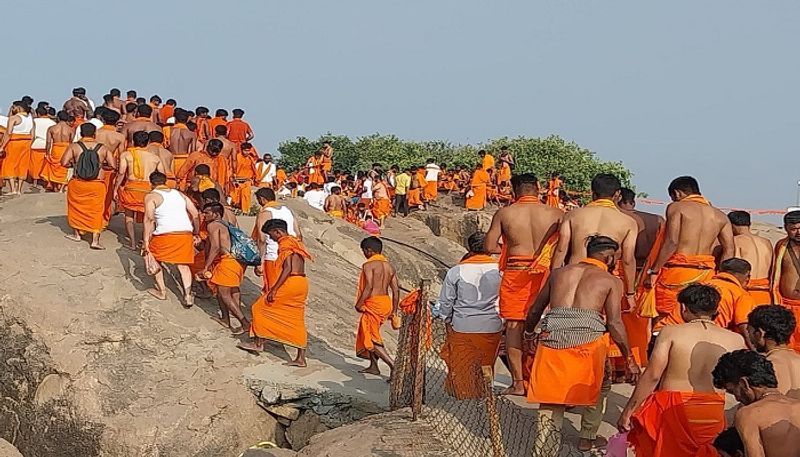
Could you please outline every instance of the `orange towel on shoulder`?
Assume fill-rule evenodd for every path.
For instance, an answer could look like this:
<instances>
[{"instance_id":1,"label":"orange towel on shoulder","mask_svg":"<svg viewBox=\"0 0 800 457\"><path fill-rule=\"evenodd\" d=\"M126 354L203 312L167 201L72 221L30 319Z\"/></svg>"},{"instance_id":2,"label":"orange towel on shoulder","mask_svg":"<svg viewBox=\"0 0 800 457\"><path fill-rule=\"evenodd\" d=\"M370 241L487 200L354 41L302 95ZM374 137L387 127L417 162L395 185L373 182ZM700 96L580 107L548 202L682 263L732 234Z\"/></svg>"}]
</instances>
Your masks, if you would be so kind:
<instances>
[{"instance_id":1,"label":"orange towel on shoulder","mask_svg":"<svg viewBox=\"0 0 800 457\"><path fill-rule=\"evenodd\" d=\"M726 421L724 413L725 401L724 397L716 393L704 393L665 391L656 391L648 397L632 418L633 427L628 436L628 441L634 448L637 455L652 457L717 457L718 453L713 446L713 442L717 435L723 431Z\"/></svg>"},{"instance_id":2,"label":"orange towel on shoulder","mask_svg":"<svg viewBox=\"0 0 800 457\"><path fill-rule=\"evenodd\" d=\"M691 284L707 281L713 276L715 268L715 257L708 255L689 255L677 253L671 256L658 275L655 286L655 296L657 312L661 315L668 315L678 306L677 295L682 289Z\"/></svg>"},{"instance_id":3,"label":"orange towel on shoulder","mask_svg":"<svg viewBox=\"0 0 800 457\"><path fill-rule=\"evenodd\" d=\"M104 180L90 180L90 181L73 178L68 182L66 201L67 199L67 220L70 227L83 232L92 233L101 233L105 228L107 223L104 217L104 205L106 194L106 186Z\"/></svg>"},{"instance_id":4,"label":"orange towel on shoulder","mask_svg":"<svg viewBox=\"0 0 800 457\"><path fill-rule=\"evenodd\" d=\"M537 256L508 256L505 250L506 243L504 243L499 262L499 267L503 274L500 287L499 300L500 316L507 320L522 320L526 318L529 307L543 287L549 274L552 257L559 236L555 232L546 242L543 248Z\"/></svg>"},{"instance_id":5,"label":"orange towel on shoulder","mask_svg":"<svg viewBox=\"0 0 800 457\"><path fill-rule=\"evenodd\" d=\"M127 210L139 213L145 213L144 202L145 196L153 189L150 183L146 181L127 181L119 190L118 200L121 207Z\"/></svg>"},{"instance_id":6,"label":"orange towel on shoulder","mask_svg":"<svg viewBox=\"0 0 800 457\"><path fill-rule=\"evenodd\" d=\"M192 232L171 232L152 236L149 245L149 252L160 262L178 265L193 265L195 257Z\"/></svg>"},{"instance_id":7,"label":"orange towel on shoulder","mask_svg":"<svg viewBox=\"0 0 800 457\"><path fill-rule=\"evenodd\" d=\"M769 304L773 303L770 288L770 278L760 278L756 279L749 279L746 289L752 297L756 306L764 304Z\"/></svg>"},{"instance_id":8,"label":"orange towel on shoulder","mask_svg":"<svg viewBox=\"0 0 800 457\"><path fill-rule=\"evenodd\" d=\"M375 345L384 346L382 337L380 333L380 328L385 321L392 313L392 298L386 295L368 297L364 302L364 311L360 313L360 316L356 339L356 355L363 358L369 358L369 352L373 350ZM366 285L366 277L362 266L356 297L358 300ZM376 254L369 258L364 265L371 262L387 262L386 257L380 254Z\"/></svg>"},{"instance_id":9,"label":"orange towel on shoulder","mask_svg":"<svg viewBox=\"0 0 800 457\"><path fill-rule=\"evenodd\" d=\"M42 179L42 174L45 162L45 155L46 151L42 149L32 149L31 151L29 164L28 167L28 177L35 181Z\"/></svg>"},{"instance_id":10,"label":"orange towel on shoulder","mask_svg":"<svg viewBox=\"0 0 800 457\"><path fill-rule=\"evenodd\" d=\"M215 261L212 270L212 276L208 281L211 285L235 288L240 286L243 279L244 271L244 266L229 254L223 254Z\"/></svg>"},{"instance_id":11,"label":"orange towel on shoulder","mask_svg":"<svg viewBox=\"0 0 800 457\"><path fill-rule=\"evenodd\" d=\"M0 177L5 179L14 178L24 179L27 178L29 164L31 157L31 136L23 134L11 134L10 140L5 147L5 155L0 166Z\"/></svg>"},{"instance_id":12,"label":"orange towel on shoulder","mask_svg":"<svg viewBox=\"0 0 800 457\"><path fill-rule=\"evenodd\" d=\"M440 354L447 366L448 370L445 388L448 393L458 399L469 399L482 398L485 394L485 390L481 367L486 366L494 367L495 362L498 352L502 332L492 333L462 333L450 329L447 334L445 343Z\"/></svg>"}]
</instances>

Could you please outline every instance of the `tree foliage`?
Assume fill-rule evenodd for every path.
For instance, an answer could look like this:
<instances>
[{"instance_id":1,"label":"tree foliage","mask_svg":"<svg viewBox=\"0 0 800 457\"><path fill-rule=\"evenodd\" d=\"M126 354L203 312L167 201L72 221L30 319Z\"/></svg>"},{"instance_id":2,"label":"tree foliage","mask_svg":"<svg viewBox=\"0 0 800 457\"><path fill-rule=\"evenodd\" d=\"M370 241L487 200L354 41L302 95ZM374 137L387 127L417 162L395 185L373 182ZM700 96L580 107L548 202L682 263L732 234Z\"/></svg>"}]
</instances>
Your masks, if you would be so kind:
<instances>
[{"instance_id":1,"label":"tree foliage","mask_svg":"<svg viewBox=\"0 0 800 457\"><path fill-rule=\"evenodd\" d=\"M280 164L288 169L294 169L305 164L308 158L321 147L324 141L330 141L334 149L334 169L352 172L369 169L373 163L380 163L385 169L394 164L402 167L423 165L428 158L433 158L439 163L445 163L450 167L459 166L473 168L480 160L477 151L485 149L497 157L501 146L506 146L516 161L515 173L532 172L545 181L551 173L560 173L568 189L579 191L588 191L592 177L599 173L611 173L619 177L624 185L630 186L632 174L621 162L601 161L592 151L554 135L544 138L501 138L477 145L456 145L442 141L429 141L423 142L402 140L395 136L375 134L358 138L354 141L346 136L327 134L315 140L303 137L279 144Z\"/></svg>"}]
</instances>

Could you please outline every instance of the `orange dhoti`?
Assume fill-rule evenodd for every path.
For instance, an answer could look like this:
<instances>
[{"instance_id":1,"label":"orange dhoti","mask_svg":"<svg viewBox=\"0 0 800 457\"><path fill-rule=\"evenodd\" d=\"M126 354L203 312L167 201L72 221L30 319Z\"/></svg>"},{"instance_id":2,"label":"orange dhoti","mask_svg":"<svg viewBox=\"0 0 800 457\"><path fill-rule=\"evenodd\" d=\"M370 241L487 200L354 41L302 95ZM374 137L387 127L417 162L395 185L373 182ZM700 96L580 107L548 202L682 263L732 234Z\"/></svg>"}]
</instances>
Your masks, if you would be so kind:
<instances>
[{"instance_id":1,"label":"orange dhoti","mask_svg":"<svg viewBox=\"0 0 800 457\"><path fill-rule=\"evenodd\" d=\"M637 456L660 457L717 457L718 453L712 444L717 435L723 431L726 423L724 412L725 401L723 396L716 393L705 393L662 391L656 391L648 397L631 419L633 427L628 436L629 443L633 445Z\"/></svg>"},{"instance_id":2,"label":"orange dhoti","mask_svg":"<svg viewBox=\"0 0 800 457\"><path fill-rule=\"evenodd\" d=\"M341 210L332 210L327 213L327 214L332 217L336 218L340 218L340 219L344 218L344 212Z\"/></svg>"},{"instance_id":3,"label":"orange dhoti","mask_svg":"<svg viewBox=\"0 0 800 457\"><path fill-rule=\"evenodd\" d=\"M770 289L770 278L762 278L758 279L749 279L746 289L753 299L756 305L769 304L773 304L772 295Z\"/></svg>"},{"instance_id":4,"label":"orange dhoti","mask_svg":"<svg viewBox=\"0 0 800 457\"><path fill-rule=\"evenodd\" d=\"M116 174L113 170L104 170L104 182L106 186L106 192L104 204L104 208L103 217L107 226L112 215L113 197L113 191Z\"/></svg>"},{"instance_id":5,"label":"orange dhoti","mask_svg":"<svg viewBox=\"0 0 800 457\"><path fill-rule=\"evenodd\" d=\"M647 351L652 333L650 327L650 319L639 316L637 312L634 310L630 312L623 312L621 316L626 332L631 353L638 365L643 367L647 365L648 359ZM621 352L615 343L611 342L608 357L617 360L613 361L615 367L624 366L624 360Z\"/></svg>"},{"instance_id":6,"label":"orange dhoti","mask_svg":"<svg viewBox=\"0 0 800 457\"><path fill-rule=\"evenodd\" d=\"M152 236L149 243L149 252L160 262L178 265L193 265L195 258L192 232L172 232Z\"/></svg>"},{"instance_id":7,"label":"orange dhoti","mask_svg":"<svg viewBox=\"0 0 800 457\"><path fill-rule=\"evenodd\" d=\"M473 195L466 198L465 207L468 209L482 209L486 206L487 186L484 184L480 185L476 185L471 187L469 192Z\"/></svg>"},{"instance_id":8,"label":"orange dhoti","mask_svg":"<svg viewBox=\"0 0 800 457\"><path fill-rule=\"evenodd\" d=\"M374 350L375 345L384 346L384 342L380 333L380 328L385 321L392 314L392 299L388 296L374 296L367 298L364 302L364 310L361 314L356 339L356 355L362 358L369 358L369 352Z\"/></svg>"},{"instance_id":9,"label":"orange dhoti","mask_svg":"<svg viewBox=\"0 0 800 457\"><path fill-rule=\"evenodd\" d=\"M655 286L655 295L657 312L661 315L669 315L678 306L677 297L678 293L688 285L708 280L713 276L715 267L715 257L708 255L695 255L673 254L659 273Z\"/></svg>"},{"instance_id":10,"label":"orange dhoti","mask_svg":"<svg viewBox=\"0 0 800 457\"><path fill-rule=\"evenodd\" d=\"M284 283L277 291L272 302L267 302L266 294L262 294L258 300L251 306L252 322L250 333L251 337L256 337L266 339L297 348L305 348L307 344L307 333L304 319L306 302L308 294L308 279L304 276L289 276Z\"/></svg>"},{"instance_id":11,"label":"orange dhoti","mask_svg":"<svg viewBox=\"0 0 800 457\"><path fill-rule=\"evenodd\" d=\"M0 166L0 176L4 179L10 179L14 178L21 179L26 179L28 174L28 168L31 157L31 139L29 135L15 134L11 134L10 140L5 147L5 155Z\"/></svg>"},{"instance_id":12,"label":"orange dhoti","mask_svg":"<svg viewBox=\"0 0 800 457\"><path fill-rule=\"evenodd\" d=\"M45 155L46 151L42 149L32 149L31 151L29 164L27 169L28 177L34 181L42 179L42 174L45 162Z\"/></svg>"},{"instance_id":13,"label":"orange dhoti","mask_svg":"<svg viewBox=\"0 0 800 457\"><path fill-rule=\"evenodd\" d=\"M378 219L383 219L389 216L391 212L392 207L391 202L388 198L375 199L372 209L373 216Z\"/></svg>"},{"instance_id":14,"label":"orange dhoti","mask_svg":"<svg viewBox=\"0 0 800 457\"><path fill-rule=\"evenodd\" d=\"M104 212L104 204L106 193L106 186L103 180L84 180L73 177L68 184L66 200L67 200L67 219L69 226L78 231L90 233L100 233L106 228L106 221L103 216Z\"/></svg>"},{"instance_id":15,"label":"orange dhoti","mask_svg":"<svg viewBox=\"0 0 800 457\"><path fill-rule=\"evenodd\" d=\"M506 320L522 321L526 319L528 310L546 281L549 272L548 268L539 268L535 266L535 257L511 256L504 267L499 296L500 317Z\"/></svg>"},{"instance_id":16,"label":"orange dhoti","mask_svg":"<svg viewBox=\"0 0 800 457\"><path fill-rule=\"evenodd\" d=\"M438 195L438 181L426 181L423 190L424 199L429 202L437 200Z\"/></svg>"},{"instance_id":17,"label":"orange dhoti","mask_svg":"<svg viewBox=\"0 0 800 457\"><path fill-rule=\"evenodd\" d=\"M67 184L68 169L61 165L61 160L64 153L69 145L67 142L59 142L52 144L50 157L46 157L42 173L42 178L49 183L58 184Z\"/></svg>"},{"instance_id":18,"label":"orange dhoti","mask_svg":"<svg viewBox=\"0 0 800 457\"><path fill-rule=\"evenodd\" d=\"M177 176L178 170L180 170L188 158L188 154L174 154L173 157L172 168L172 172L173 176Z\"/></svg>"},{"instance_id":19,"label":"orange dhoti","mask_svg":"<svg viewBox=\"0 0 800 457\"><path fill-rule=\"evenodd\" d=\"M415 189L409 189L407 193L408 203L409 207L414 207L421 206L425 203L422 200L421 188L417 188Z\"/></svg>"},{"instance_id":20,"label":"orange dhoti","mask_svg":"<svg viewBox=\"0 0 800 457\"><path fill-rule=\"evenodd\" d=\"M145 196L151 191L152 187L150 183L146 181L127 181L123 187L119 191L118 199L120 206L126 210L143 214L145 210L144 205Z\"/></svg>"},{"instance_id":21,"label":"orange dhoti","mask_svg":"<svg viewBox=\"0 0 800 457\"><path fill-rule=\"evenodd\" d=\"M798 323L800 321L800 300L791 299L784 297L780 297L780 301L779 304L790 310L795 317ZM796 352L800 353L800 325L796 325L790 340L790 347L794 349Z\"/></svg>"},{"instance_id":22,"label":"orange dhoti","mask_svg":"<svg viewBox=\"0 0 800 457\"><path fill-rule=\"evenodd\" d=\"M238 207L246 214L249 212L252 200L252 186L251 181L246 181L237 185L231 195L232 205Z\"/></svg>"},{"instance_id":23,"label":"orange dhoti","mask_svg":"<svg viewBox=\"0 0 800 457\"><path fill-rule=\"evenodd\" d=\"M208 280L209 284L216 286L235 288L240 286L243 279L244 271L244 266L229 254L222 254L214 263L212 269L212 277Z\"/></svg>"},{"instance_id":24,"label":"orange dhoti","mask_svg":"<svg viewBox=\"0 0 800 457\"><path fill-rule=\"evenodd\" d=\"M190 266L190 270L192 275L196 275L204 270L206 261L205 249L196 250L195 248L193 251L193 262Z\"/></svg>"},{"instance_id":25,"label":"orange dhoti","mask_svg":"<svg viewBox=\"0 0 800 457\"><path fill-rule=\"evenodd\" d=\"M448 371L445 387L447 392L458 399L469 399L480 398L485 395L485 390L481 367L486 366L494 367L495 361L497 356L502 333L463 333L449 330L440 355L447 365Z\"/></svg>"}]
</instances>

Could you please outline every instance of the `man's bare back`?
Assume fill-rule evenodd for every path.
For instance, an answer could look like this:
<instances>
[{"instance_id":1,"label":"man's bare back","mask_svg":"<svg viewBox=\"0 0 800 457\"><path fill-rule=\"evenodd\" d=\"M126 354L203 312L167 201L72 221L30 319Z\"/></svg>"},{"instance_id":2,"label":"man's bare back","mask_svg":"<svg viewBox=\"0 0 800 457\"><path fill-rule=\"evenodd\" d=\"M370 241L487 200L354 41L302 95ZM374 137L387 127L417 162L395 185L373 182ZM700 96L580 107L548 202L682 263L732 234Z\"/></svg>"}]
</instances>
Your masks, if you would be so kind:
<instances>
[{"instance_id":1,"label":"man's bare back","mask_svg":"<svg viewBox=\"0 0 800 457\"><path fill-rule=\"evenodd\" d=\"M346 213L346 203L345 198L340 195L332 194L326 198L325 207L325 212L336 211L342 211L343 214Z\"/></svg>"},{"instance_id":2,"label":"man's bare back","mask_svg":"<svg viewBox=\"0 0 800 457\"><path fill-rule=\"evenodd\" d=\"M221 156L225 157L226 161L231 165L231 170L235 170L236 144L229 140L224 136L218 136L215 138L219 140L223 143L223 147L220 153Z\"/></svg>"},{"instance_id":3,"label":"man's bare back","mask_svg":"<svg viewBox=\"0 0 800 457\"><path fill-rule=\"evenodd\" d=\"M151 144L147 146L147 150L154 154L158 156L162 164L164 169L167 176L173 176L173 154L168 150L159 145L155 144Z\"/></svg>"},{"instance_id":4,"label":"man's bare back","mask_svg":"<svg viewBox=\"0 0 800 457\"><path fill-rule=\"evenodd\" d=\"M637 269L643 268L655 242L660 228L665 222L664 218L658 215L636 210L631 211L622 211L626 214L630 216L636 221L638 228L636 243L635 254Z\"/></svg>"},{"instance_id":5,"label":"man's bare back","mask_svg":"<svg viewBox=\"0 0 800 457\"><path fill-rule=\"evenodd\" d=\"M385 184L382 182L377 182L373 188L373 195L374 199L388 199L388 191Z\"/></svg>"},{"instance_id":6,"label":"man's bare back","mask_svg":"<svg viewBox=\"0 0 800 457\"><path fill-rule=\"evenodd\" d=\"M772 265L773 251L772 243L766 238L750 233L745 233L734 236L734 257L741 258L748 261L752 267L751 274L751 278L768 278L770 275L770 270Z\"/></svg>"},{"instance_id":7,"label":"man's bare back","mask_svg":"<svg viewBox=\"0 0 800 457\"><path fill-rule=\"evenodd\" d=\"M549 238L557 232L564 213L557 209L541 204L526 204L522 203L504 207L498 210L493 217L492 223L486 237L487 245L491 253L500 253L498 241L501 237L506 245L508 256L532 256L539 252Z\"/></svg>"},{"instance_id":8,"label":"man's bare back","mask_svg":"<svg viewBox=\"0 0 800 457\"><path fill-rule=\"evenodd\" d=\"M142 177L138 177L134 176L133 157L132 153L129 149L123 153L120 158L120 166L119 170L121 174L124 173L125 177L128 181L147 181L150 175L155 171L164 172L164 167L159 156L151 152L145 148L137 148L141 158L144 173Z\"/></svg>"},{"instance_id":9,"label":"man's bare back","mask_svg":"<svg viewBox=\"0 0 800 457\"><path fill-rule=\"evenodd\" d=\"M550 308L565 308L588 309L603 312L607 306L607 298L614 292L622 294L622 280L611 275L606 271L585 263L576 263L553 271L549 283L549 296ZM619 314L619 299L616 304L616 313Z\"/></svg>"},{"instance_id":10,"label":"man's bare back","mask_svg":"<svg viewBox=\"0 0 800 457\"><path fill-rule=\"evenodd\" d=\"M178 128L172 127L171 132L169 145L169 149L173 154L182 155L187 155L190 153L195 151L197 137L195 133L185 128Z\"/></svg>"},{"instance_id":11,"label":"man's bare back","mask_svg":"<svg viewBox=\"0 0 800 457\"><path fill-rule=\"evenodd\" d=\"M80 117L87 118L91 115L91 109L88 104L88 103L76 97L72 97L64 103L63 108L68 113L72 116L76 118Z\"/></svg>"},{"instance_id":12,"label":"man's bare back","mask_svg":"<svg viewBox=\"0 0 800 457\"><path fill-rule=\"evenodd\" d=\"M800 451L800 405L800 400L793 399L782 395L767 395L760 400L745 406L741 406L736 413L735 420L736 427L745 445L746 455L751 456L776 457L800 457Z\"/></svg>"},{"instance_id":13,"label":"man's bare back","mask_svg":"<svg viewBox=\"0 0 800 457\"><path fill-rule=\"evenodd\" d=\"M99 162L101 166L97 179L103 181L106 171L104 171L108 168L112 169L116 166L114 157L109 150L97 141L89 139L85 139L78 143L73 143L68 146L62 158L62 165L69 166L74 166L83 153L83 150L80 145L81 143L89 150L94 149L96 146L101 145L97 151L99 158Z\"/></svg>"},{"instance_id":14,"label":"man's bare back","mask_svg":"<svg viewBox=\"0 0 800 457\"><path fill-rule=\"evenodd\" d=\"M133 134L140 131L144 131L148 133L154 131L162 131L161 127L149 120L140 118L135 118L134 120L125 124L122 129L122 133L126 138L128 144L133 144Z\"/></svg>"},{"instance_id":15,"label":"man's bare back","mask_svg":"<svg viewBox=\"0 0 800 457\"><path fill-rule=\"evenodd\" d=\"M741 335L719 327L709 320L699 320L692 322L678 325L666 326L661 330L653 350L653 357L660 356L668 361L661 378L659 389L667 391L696 392L715 392L711 373L722 355L739 349L745 349L745 344Z\"/></svg>"},{"instance_id":16,"label":"man's bare back","mask_svg":"<svg viewBox=\"0 0 800 457\"><path fill-rule=\"evenodd\" d=\"M674 252L689 255L710 255L714 246L718 240L723 247L728 246L733 247L733 235L730 223L723 212L711 206L691 201L678 201L670 204L667 209L667 229L668 237L678 242ZM724 256L723 260L731 256Z\"/></svg>"},{"instance_id":17,"label":"man's bare back","mask_svg":"<svg viewBox=\"0 0 800 457\"><path fill-rule=\"evenodd\" d=\"M115 130L105 129L98 129L96 135L97 142L102 144L117 158L121 156L125 149L125 136Z\"/></svg>"},{"instance_id":18,"label":"man's bare back","mask_svg":"<svg viewBox=\"0 0 800 457\"><path fill-rule=\"evenodd\" d=\"M54 126L53 126L48 129L48 135L52 143L71 143L75 135L75 131L69 124L60 122Z\"/></svg>"},{"instance_id":19,"label":"man's bare back","mask_svg":"<svg viewBox=\"0 0 800 457\"><path fill-rule=\"evenodd\" d=\"M367 291L367 298L375 296L388 296L390 287L393 279L395 278L395 271L389 262L377 261L367 262L363 267L366 276L371 279L368 283L371 287L371 289Z\"/></svg>"},{"instance_id":20,"label":"man's bare back","mask_svg":"<svg viewBox=\"0 0 800 457\"><path fill-rule=\"evenodd\" d=\"M634 254L638 226L633 218L618 210L611 208L586 206L565 214L562 224L558 251L562 252L562 248L569 248L569 263L576 263L586 258L586 240L591 236L600 235L609 237L620 244L622 253L630 252ZM566 258L558 257L562 260L566 262Z\"/></svg>"},{"instance_id":21,"label":"man's bare back","mask_svg":"<svg viewBox=\"0 0 800 457\"><path fill-rule=\"evenodd\" d=\"M766 355L767 359L771 361L778 381L778 390L784 395L800 400L800 355L788 347L780 347L769 351Z\"/></svg>"}]
</instances>

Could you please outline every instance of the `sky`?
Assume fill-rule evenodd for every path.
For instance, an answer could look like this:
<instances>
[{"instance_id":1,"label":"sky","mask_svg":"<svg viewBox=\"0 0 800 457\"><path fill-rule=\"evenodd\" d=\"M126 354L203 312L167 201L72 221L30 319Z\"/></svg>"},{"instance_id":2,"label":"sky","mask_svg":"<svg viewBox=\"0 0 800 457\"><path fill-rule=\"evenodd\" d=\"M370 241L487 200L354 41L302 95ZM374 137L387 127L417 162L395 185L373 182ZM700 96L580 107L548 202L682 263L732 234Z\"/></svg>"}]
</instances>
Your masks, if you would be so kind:
<instances>
[{"instance_id":1,"label":"sky","mask_svg":"<svg viewBox=\"0 0 800 457\"><path fill-rule=\"evenodd\" d=\"M596 152L604 160L620 160L633 171L637 190L664 201L669 180L684 173L698 177L704 194L717 205L751 208L782 208L795 203L800 169L797 165L800 94L800 32L800 2L792 0L769 1L720 0L656 2L547 0L479 1L466 0L346 1L187 0L119 2L62 0L54 3L36 0L4 8L1 29L17 59L3 69L0 104L5 105L25 94L61 105L73 87L84 86L96 102L112 87L176 99L181 107L243 108L256 133L255 143L260 151L275 151L279 142L299 136L317 137L327 132L357 136L380 132L417 140L440 139L458 143L476 143L498 137L559 135Z\"/></svg>"}]
</instances>

